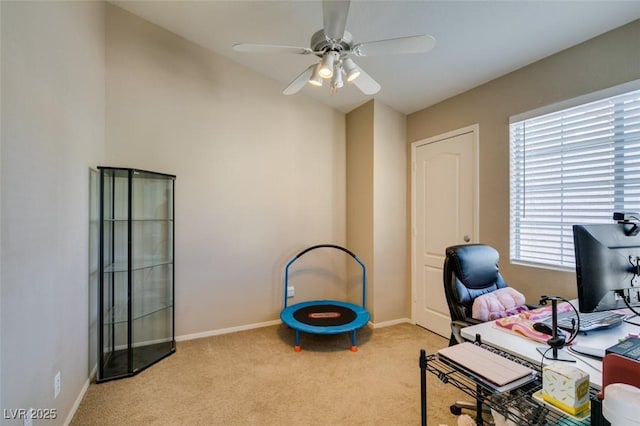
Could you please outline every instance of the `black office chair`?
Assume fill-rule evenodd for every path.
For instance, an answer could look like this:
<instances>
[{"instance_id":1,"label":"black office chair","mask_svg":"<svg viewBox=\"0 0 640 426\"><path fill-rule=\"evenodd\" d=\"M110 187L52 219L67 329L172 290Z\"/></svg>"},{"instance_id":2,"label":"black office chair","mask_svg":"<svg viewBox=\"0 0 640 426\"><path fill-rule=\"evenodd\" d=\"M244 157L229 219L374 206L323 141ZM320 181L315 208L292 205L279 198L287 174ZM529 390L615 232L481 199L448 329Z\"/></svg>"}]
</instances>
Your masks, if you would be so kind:
<instances>
[{"instance_id":1,"label":"black office chair","mask_svg":"<svg viewBox=\"0 0 640 426\"><path fill-rule=\"evenodd\" d=\"M449 346L465 341L460 334L460 329L467 326L483 322L472 317L472 308L475 298L508 286L499 272L499 254L495 248L484 244L469 244L448 247L445 251L445 257L443 271L444 290L450 314L452 331Z\"/></svg>"},{"instance_id":2,"label":"black office chair","mask_svg":"<svg viewBox=\"0 0 640 426\"><path fill-rule=\"evenodd\" d=\"M508 286L499 272L499 252L494 248L484 244L468 244L448 247L445 251L445 257L443 271L444 288L451 319L451 335L449 345L450 346L466 341L461 335L460 330L465 327L483 322L472 317L472 308L475 298ZM450 408L451 412L456 415L460 414L462 408L477 410L477 402L456 401Z\"/></svg>"}]
</instances>

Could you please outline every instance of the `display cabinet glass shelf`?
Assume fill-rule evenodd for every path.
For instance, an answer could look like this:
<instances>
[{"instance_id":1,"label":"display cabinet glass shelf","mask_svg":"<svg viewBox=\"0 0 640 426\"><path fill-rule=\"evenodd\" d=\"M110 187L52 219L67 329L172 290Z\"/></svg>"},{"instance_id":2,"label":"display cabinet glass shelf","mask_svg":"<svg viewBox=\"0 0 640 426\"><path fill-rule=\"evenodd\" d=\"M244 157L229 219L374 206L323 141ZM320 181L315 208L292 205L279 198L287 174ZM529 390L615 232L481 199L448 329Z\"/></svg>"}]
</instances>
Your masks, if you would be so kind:
<instances>
[{"instance_id":1,"label":"display cabinet glass shelf","mask_svg":"<svg viewBox=\"0 0 640 426\"><path fill-rule=\"evenodd\" d=\"M134 169L99 166L99 195L99 310L98 350L99 356L97 382L131 376L169 355L175 352L174 313L174 238L175 176L166 174Z\"/></svg>"}]
</instances>

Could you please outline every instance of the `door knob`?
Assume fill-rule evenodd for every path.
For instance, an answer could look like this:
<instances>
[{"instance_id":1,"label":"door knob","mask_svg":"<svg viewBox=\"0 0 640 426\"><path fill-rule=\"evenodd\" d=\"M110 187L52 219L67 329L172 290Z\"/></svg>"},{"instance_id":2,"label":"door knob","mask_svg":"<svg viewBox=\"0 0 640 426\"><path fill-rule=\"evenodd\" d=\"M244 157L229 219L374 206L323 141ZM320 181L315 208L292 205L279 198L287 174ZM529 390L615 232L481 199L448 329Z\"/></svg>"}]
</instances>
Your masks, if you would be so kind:
<instances>
[{"instance_id":1,"label":"door knob","mask_svg":"<svg viewBox=\"0 0 640 426\"><path fill-rule=\"evenodd\" d=\"M471 239L470 238L468 235L465 235L463 238L464 242L468 242L466 243L470 242Z\"/></svg>"}]
</instances>

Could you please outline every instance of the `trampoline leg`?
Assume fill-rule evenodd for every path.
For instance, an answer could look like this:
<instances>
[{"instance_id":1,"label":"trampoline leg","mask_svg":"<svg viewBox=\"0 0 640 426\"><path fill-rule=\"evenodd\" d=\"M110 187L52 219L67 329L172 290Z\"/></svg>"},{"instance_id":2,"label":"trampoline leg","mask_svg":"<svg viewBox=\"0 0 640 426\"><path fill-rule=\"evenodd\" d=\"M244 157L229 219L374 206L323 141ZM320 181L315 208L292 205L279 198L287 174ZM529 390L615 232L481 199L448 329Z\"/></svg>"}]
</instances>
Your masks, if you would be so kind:
<instances>
[{"instance_id":1,"label":"trampoline leg","mask_svg":"<svg viewBox=\"0 0 640 426\"><path fill-rule=\"evenodd\" d=\"M299 352L301 351L300 342L299 330L295 330L295 343L294 350L295 352Z\"/></svg>"},{"instance_id":2,"label":"trampoline leg","mask_svg":"<svg viewBox=\"0 0 640 426\"><path fill-rule=\"evenodd\" d=\"M352 331L352 342L351 351L353 352L357 352L358 348L357 349L356 334L356 330Z\"/></svg>"}]
</instances>

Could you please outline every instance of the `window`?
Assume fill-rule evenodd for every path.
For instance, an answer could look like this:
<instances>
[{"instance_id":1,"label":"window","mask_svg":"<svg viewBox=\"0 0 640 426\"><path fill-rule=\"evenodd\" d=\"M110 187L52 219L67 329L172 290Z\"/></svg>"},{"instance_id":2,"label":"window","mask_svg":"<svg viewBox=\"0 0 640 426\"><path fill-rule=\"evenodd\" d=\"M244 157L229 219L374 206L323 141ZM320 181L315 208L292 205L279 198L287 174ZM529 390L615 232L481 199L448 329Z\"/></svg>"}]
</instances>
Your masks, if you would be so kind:
<instances>
[{"instance_id":1,"label":"window","mask_svg":"<svg viewBox=\"0 0 640 426\"><path fill-rule=\"evenodd\" d=\"M572 225L579 223L612 223L612 212L622 210L640 212L640 83L634 82L611 90L616 91L615 95L598 93L555 106L514 117L510 121L511 174L510 227L510 260L514 262L553 267L574 268L574 254Z\"/></svg>"}]
</instances>

